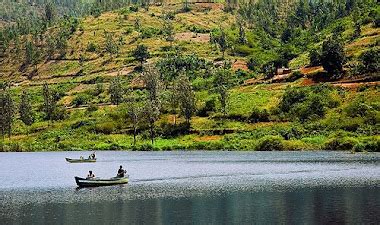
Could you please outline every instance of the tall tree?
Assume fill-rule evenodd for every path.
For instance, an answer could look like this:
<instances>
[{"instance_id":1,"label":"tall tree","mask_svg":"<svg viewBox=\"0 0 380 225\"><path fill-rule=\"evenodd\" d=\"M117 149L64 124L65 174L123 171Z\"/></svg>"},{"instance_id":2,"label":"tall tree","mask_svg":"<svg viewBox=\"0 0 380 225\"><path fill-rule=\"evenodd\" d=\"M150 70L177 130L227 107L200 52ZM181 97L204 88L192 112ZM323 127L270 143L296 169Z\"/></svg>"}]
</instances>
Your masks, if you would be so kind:
<instances>
[{"instance_id":1,"label":"tall tree","mask_svg":"<svg viewBox=\"0 0 380 225\"><path fill-rule=\"evenodd\" d=\"M148 59L150 55L148 51L148 49L145 45L141 44L142 45L138 45L135 50L134 50L132 54L134 58L140 62L141 66L141 68L143 67L143 63L144 63L146 59Z\"/></svg>"},{"instance_id":2,"label":"tall tree","mask_svg":"<svg viewBox=\"0 0 380 225\"><path fill-rule=\"evenodd\" d=\"M177 98L179 105L181 115L185 117L187 123L190 124L190 120L195 111L195 96L191 83L189 79L186 75L182 74L177 78L177 80L175 83L175 87Z\"/></svg>"},{"instance_id":3,"label":"tall tree","mask_svg":"<svg viewBox=\"0 0 380 225\"><path fill-rule=\"evenodd\" d=\"M142 76L146 89L148 93L148 98L146 103L145 106L144 112L147 118L148 124L149 122L149 127L150 131L152 144L154 143L154 129L155 123L158 119L160 114L161 102L160 97L160 93L163 86L158 71L154 68L150 66L148 66L144 68Z\"/></svg>"},{"instance_id":4,"label":"tall tree","mask_svg":"<svg viewBox=\"0 0 380 225\"><path fill-rule=\"evenodd\" d=\"M34 115L31 104L29 95L27 91L23 91L22 95L21 96L21 101L19 106L19 110L20 118L23 122L25 124L29 126L33 124L34 120Z\"/></svg>"},{"instance_id":5,"label":"tall tree","mask_svg":"<svg viewBox=\"0 0 380 225\"><path fill-rule=\"evenodd\" d=\"M140 106L136 100L135 96L128 95L131 97L126 101L127 112L127 116L131 123L132 123L133 133L133 144L135 147L137 139L136 141L136 139L138 130L139 121L141 116L142 110Z\"/></svg>"},{"instance_id":6,"label":"tall tree","mask_svg":"<svg viewBox=\"0 0 380 225\"><path fill-rule=\"evenodd\" d=\"M14 103L10 93L8 89L6 89L0 92L0 130L2 138L2 140L7 133L9 138L11 135L13 121L14 113Z\"/></svg>"},{"instance_id":7,"label":"tall tree","mask_svg":"<svg viewBox=\"0 0 380 225\"><path fill-rule=\"evenodd\" d=\"M55 14L55 10L54 5L53 3L49 1L49 2L45 4L45 14L46 20L50 23L54 20L56 12Z\"/></svg>"},{"instance_id":8,"label":"tall tree","mask_svg":"<svg viewBox=\"0 0 380 225\"><path fill-rule=\"evenodd\" d=\"M239 37L238 42L241 44L245 44L247 43L246 34L245 36L244 20L240 17L238 17L237 23L239 30Z\"/></svg>"},{"instance_id":9,"label":"tall tree","mask_svg":"<svg viewBox=\"0 0 380 225\"><path fill-rule=\"evenodd\" d=\"M229 97L229 92L228 94L229 89L232 85L231 78L231 73L229 69L225 68L219 68L214 75L214 92L215 92L219 95L219 99L222 109L222 113L223 113L225 117L227 113L227 108Z\"/></svg>"},{"instance_id":10,"label":"tall tree","mask_svg":"<svg viewBox=\"0 0 380 225\"><path fill-rule=\"evenodd\" d=\"M33 42L29 41L28 40L25 44L25 51L26 49L25 56L25 63L26 65L30 65L30 64L34 65L36 70L37 70L37 66L39 58L39 51L38 49Z\"/></svg>"},{"instance_id":11,"label":"tall tree","mask_svg":"<svg viewBox=\"0 0 380 225\"><path fill-rule=\"evenodd\" d=\"M114 104L118 105L122 102L123 98L124 91L123 91L121 79L119 75L117 77L113 78L110 84L109 90L110 98L110 99L113 105Z\"/></svg>"},{"instance_id":12,"label":"tall tree","mask_svg":"<svg viewBox=\"0 0 380 225\"><path fill-rule=\"evenodd\" d=\"M343 70L343 65L345 61L345 55L343 45L339 39L334 39L330 38L325 41L324 41L322 46L321 61L323 68L331 75L339 75Z\"/></svg>"},{"instance_id":13,"label":"tall tree","mask_svg":"<svg viewBox=\"0 0 380 225\"><path fill-rule=\"evenodd\" d=\"M221 33L220 34L215 40L219 47L222 52L223 56L222 54L223 60L225 56L225 51L226 51L228 47L228 43L227 36L223 29L220 29Z\"/></svg>"},{"instance_id":14,"label":"tall tree","mask_svg":"<svg viewBox=\"0 0 380 225\"><path fill-rule=\"evenodd\" d=\"M174 28L171 20L169 19L165 19L164 21L163 32L166 38L167 39L165 40L170 42L170 45L172 45L172 43L174 40Z\"/></svg>"},{"instance_id":15,"label":"tall tree","mask_svg":"<svg viewBox=\"0 0 380 225\"><path fill-rule=\"evenodd\" d=\"M111 56L112 59L113 57L113 55L118 53L119 49L119 47L113 37L111 33L105 31L104 35L105 37L105 49Z\"/></svg>"},{"instance_id":16,"label":"tall tree","mask_svg":"<svg viewBox=\"0 0 380 225\"><path fill-rule=\"evenodd\" d=\"M185 12L189 12L191 9L189 5L189 0L183 0L182 5L183 3L182 11Z\"/></svg>"},{"instance_id":17,"label":"tall tree","mask_svg":"<svg viewBox=\"0 0 380 225\"><path fill-rule=\"evenodd\" d=\"M46 83L43 84L43 88L42 90L44 102L43 105L43 111L45 114L45 119L51 121L53 118L53 114L56 108L56 100L54 96L54 95L50 89L48 84Z\"/></svg>"}]
</instances>

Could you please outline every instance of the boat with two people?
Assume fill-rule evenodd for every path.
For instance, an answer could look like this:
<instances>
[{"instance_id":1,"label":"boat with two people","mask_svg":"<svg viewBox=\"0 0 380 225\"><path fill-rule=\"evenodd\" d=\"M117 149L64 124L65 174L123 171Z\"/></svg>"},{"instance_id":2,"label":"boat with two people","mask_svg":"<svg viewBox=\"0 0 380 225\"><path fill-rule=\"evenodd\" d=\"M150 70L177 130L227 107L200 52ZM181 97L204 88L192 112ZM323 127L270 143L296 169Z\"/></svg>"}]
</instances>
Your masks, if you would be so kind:
<instances>
[{"instance_id":1,"label":"boat with two people","mask_svg":"<svg viewBox=\"0 0 380 225\"><path fill-rule=\"evenodd\" d=\"M72 163L85 163L96 162L97 158L96 157L95 152L94 152L87 157L89 158L85 158L82 156L81 155L79 159L65 158L67 162Z\"/></svg>"},{"instance_id":2,"label":"boat with two people","mask_svg":"<svg viewBox=\"0 0 380 225\"><path fill-rule=\"evenodd\" d=\"M117 177L112 177L107 179L101 178L96 177L95 175L91 170L87 176L87 178L75 177L76 184L80 187L92 187L107 186L116 185L127 184L129 181L129 177L127 174L126 170L124 170L121 165L116 176Z\"/></svg>"}]
</instances>

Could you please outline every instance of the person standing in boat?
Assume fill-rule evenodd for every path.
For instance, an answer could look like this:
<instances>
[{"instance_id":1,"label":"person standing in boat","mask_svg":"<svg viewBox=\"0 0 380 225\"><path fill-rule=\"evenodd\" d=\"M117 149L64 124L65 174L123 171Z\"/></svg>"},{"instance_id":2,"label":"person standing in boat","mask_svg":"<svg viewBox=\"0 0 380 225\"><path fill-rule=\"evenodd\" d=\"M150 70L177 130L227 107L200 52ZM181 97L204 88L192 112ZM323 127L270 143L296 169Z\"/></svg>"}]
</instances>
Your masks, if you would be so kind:
<instances>
[{"instance_id":1,"label":"person standing in boat","mask_svg":"<svg viewBox=\"0 0 380 225\"><path fill-rule=\"evenodd\" d=\"M95 174L91 171L90 170L88 176L87 174L87 179L95 178Z\"/></svg>"},{"instance_id":2,"label":"person standing in boat","mask_svg":"<svg viewBox=\"0 0 380 225\"><path fill-rule=\"evenodd\" d=\"M117 177L124 177L126 172L127 171L123 169L121 164L117 174Z\"/></svg>"}]
</instances>

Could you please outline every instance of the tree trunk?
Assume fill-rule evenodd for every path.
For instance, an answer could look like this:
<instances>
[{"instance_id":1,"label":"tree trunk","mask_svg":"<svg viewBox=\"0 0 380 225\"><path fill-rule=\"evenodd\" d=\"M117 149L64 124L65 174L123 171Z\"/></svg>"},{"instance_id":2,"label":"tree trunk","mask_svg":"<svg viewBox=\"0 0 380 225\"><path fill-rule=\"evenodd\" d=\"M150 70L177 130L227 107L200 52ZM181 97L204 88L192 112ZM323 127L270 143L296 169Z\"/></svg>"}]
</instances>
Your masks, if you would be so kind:
<instances>
[{"instance_id":1,"label":"tree trunk","mask_svg":"<svg viewBox=\"0 0 380 225\"><path fill-rule=\"evenodd\" d=\"M154 143L154 133L153 128L154 128L152 123L150 127L151 138L151 142L152 146Z\"/></svg>"},{"instance_id":2,"label":"tree trunk","mask_svg":"<svg viewBox=\"0 0 380 225\"><path fill-rule=\"evenodd\" d=\"M137 130L135 125L134 127L134 135L133 140L134 138L133 142L133 145L136 146L136 136Z\"/></svg>"}]
</instances>

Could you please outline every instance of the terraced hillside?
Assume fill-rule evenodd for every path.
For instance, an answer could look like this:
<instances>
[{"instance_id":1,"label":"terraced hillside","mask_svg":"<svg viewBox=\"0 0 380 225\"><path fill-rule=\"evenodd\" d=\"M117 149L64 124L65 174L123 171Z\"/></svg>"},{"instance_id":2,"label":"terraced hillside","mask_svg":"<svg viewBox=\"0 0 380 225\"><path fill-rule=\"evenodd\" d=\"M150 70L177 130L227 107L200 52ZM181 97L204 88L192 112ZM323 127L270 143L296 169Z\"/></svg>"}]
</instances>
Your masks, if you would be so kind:
<instances>
[{"instance_id":1,"label":"terraced hillside","mask_svg":"<svg viewBox=\"0 0 380 225\"><path fill-rule=\"evenodd\" d=\"M4 151L68 150L81 149L126 149L149 150L191 149L262 150L304 150L329 149L367 151L378 151L380 144L379 128L380 104L378 81L379 75L378 70L370 72L358 72L363 54L370 50L379 51L380 30L370 21L361 24L359 35L352 39L355 28L352 14L342 17L311 36L309 32L301 30L291 41L283 42L280 34L267 35L258 25L242 21L238 11L226 12L224 4L218 3L192 3L190 11L184 10L182 4L159 6L150 6L148 10L141 8L129 7L75 20L69 19L58 22L39 35L24 35L10 42L2 57L0 64L0 81L5 90L9 90L17 106L23 91L27 91L34 111L34 121L29 127L22 122L17 112L13 122L12 135L2 141ZM137 127L137 144L133 142L134 124L129 115L130 109L128 99L135 98L140 108L144 108L147 93L139 60L133 55L138 46L146 46L150 55L143 66L156 65L161 76L175 65L183 66L190 80L195 96L195 110L188 127L179 107L171 105L171 89L175 81L166 82L160 94L162 105L159 118L154 123L155 141L151 143L149 126L142 115ZM344 44L345 62L343 75L338 78L321 80L320 76L327 76L321 65L310 66L309 55L310 49L321 47L325 39L338 33ZM292 71L288 74L269 76L261 67L287 53L291 55L288 65ZM215 77L225 64L230 64L229 77L227 108L224 112ZM60 111L58 118L50 120L45 117L43 89L44 84L57 95L57 106ZM116 81L120 82L123 102L119 105L113 104L110 88ZM51 41L65 33L67 40L61 48L51 48ZM228 44L225 53L217 39L224 35ZM35 43L35 49L28 51L26 46L19 43ZM30 63L25 62L32 50L37 54ZM278 14L283 17L293 8L289 6ZM245 40L239 42L243 31ZM174 70L177 75L183 72ZM372 10L379 10L378 6Z\"/></svg>"}]
</instances>

